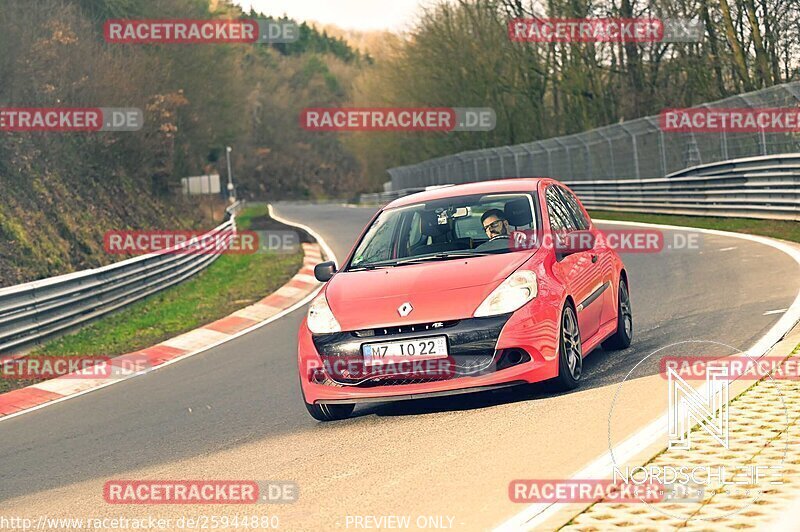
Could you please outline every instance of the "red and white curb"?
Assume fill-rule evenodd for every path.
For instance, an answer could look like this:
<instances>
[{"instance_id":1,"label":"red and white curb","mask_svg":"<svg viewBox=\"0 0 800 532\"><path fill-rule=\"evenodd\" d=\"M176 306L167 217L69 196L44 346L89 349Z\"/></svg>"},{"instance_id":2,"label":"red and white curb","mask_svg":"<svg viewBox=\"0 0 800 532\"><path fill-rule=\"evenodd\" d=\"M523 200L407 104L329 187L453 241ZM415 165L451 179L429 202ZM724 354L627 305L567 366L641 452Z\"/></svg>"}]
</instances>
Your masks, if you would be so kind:
<instances>
[{"instance_id":1,"label":"red and white curb","mask_svg":"<svg viewBox=\"0 0 800 532\"><path fill-rule=\"evenodd\" d=\"M235 312L228 316L148 348L116 357L111 360L111 375L92 379L91 369L80 371L48 380L23 388L0 394L0 421L15 417L22 414L120 382L200 353L274 321L309 302L316 294L321 284L314 278L313 267L324 259L321 249L325 248L329 259L334 259L327 246L313 231L312 235L322 244L302 244L304 255L303 265L294 277L275 292L256 303ZM288 221L286 225L298 225Z\"/></svg>"}]
</instances>

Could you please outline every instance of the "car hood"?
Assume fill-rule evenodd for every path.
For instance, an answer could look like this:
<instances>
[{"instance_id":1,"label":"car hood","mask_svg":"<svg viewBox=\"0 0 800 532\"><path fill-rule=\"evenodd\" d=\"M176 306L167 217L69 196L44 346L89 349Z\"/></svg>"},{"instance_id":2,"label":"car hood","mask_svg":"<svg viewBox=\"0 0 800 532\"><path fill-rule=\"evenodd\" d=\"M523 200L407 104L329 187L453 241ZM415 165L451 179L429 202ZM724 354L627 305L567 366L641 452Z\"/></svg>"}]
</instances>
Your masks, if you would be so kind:
<instances>
[{"instance_id":1,"label":"car hood","mask_svg":"<svg viewBox=\"0 0 800 532\"><path fill-rule=\"evenodd\" d=\"M352 330L452 320L468 318L492 290L532 256L528 253L517 252L504 254L430 262L364 271L337 273L328 283L325 294L332 311L343 330ZM410 303L413 309L406 317L400 316L398 308L405 303Z\"/></svg>"}]
</instances>

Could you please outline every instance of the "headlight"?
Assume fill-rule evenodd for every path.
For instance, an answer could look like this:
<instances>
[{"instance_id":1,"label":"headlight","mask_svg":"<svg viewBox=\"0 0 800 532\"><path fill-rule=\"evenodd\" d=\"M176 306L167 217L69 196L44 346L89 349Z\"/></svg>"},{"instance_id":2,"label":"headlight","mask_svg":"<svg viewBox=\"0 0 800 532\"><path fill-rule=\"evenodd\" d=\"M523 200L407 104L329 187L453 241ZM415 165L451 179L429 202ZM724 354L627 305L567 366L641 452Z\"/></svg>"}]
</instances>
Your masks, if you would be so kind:
<instances>
[{"instance_id":1,"label":"headlight","mask_svg":"<svg viewBox=\"0 0 800 532\"><path fill-rule=\"evenodd\" d=\"M313 301L309 308L307 316L307 325L310 331L315 334L323 334L340 332L341 328L334 316L329 306L324 293Z\"/></svg>"},{"instance_id":2,"label":"headlight","mask_svg":"<svg viewBox=\"0 0 800 532\"><path fill-rule=\"evenodd\" d=\"M512 312L518 309L537 296L538 289L536 276L532 271L522 270L513 273L488 295L474 313L474 317L487 317Z\"/></svg>"}]
</instances>

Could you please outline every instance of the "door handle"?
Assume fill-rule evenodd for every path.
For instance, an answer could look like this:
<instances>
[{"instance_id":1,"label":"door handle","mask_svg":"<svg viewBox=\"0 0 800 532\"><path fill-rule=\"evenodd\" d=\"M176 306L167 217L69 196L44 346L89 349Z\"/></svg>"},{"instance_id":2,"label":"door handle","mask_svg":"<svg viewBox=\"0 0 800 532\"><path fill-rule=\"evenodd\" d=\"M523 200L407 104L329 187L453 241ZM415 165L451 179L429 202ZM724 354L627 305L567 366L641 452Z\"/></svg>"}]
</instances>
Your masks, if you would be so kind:
<instances>
[{"instance_id":1,"label":"door handle","mask_svg":"<svg viewBox=\"0 0 800 532\"><path fill-rule=\"evenodd\" d=\"M591 259L592 263L596 263L598 259L598 256L594 254L591 257Z\"/></svg>"}]
</instances>

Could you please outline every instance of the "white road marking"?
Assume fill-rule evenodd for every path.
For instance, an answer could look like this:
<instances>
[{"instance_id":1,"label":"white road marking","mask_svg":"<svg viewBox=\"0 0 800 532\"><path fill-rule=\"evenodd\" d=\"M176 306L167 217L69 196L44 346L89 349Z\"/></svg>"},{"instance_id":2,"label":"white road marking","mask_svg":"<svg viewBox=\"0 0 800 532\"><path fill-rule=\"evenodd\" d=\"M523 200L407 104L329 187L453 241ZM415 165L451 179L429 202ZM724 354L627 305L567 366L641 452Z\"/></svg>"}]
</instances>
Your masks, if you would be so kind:
<instances>
[{"instance_id":1,"label":"white road marking","mask_svg":"<svg viewBox=\"0 0 800 532\"><path fill-rule=\"evenodd\" d=\"M303 224L285 219L275 214L274 210L271 204L268 204L267 206L270 217L287 225L298 227L305 230L317 240L317 242L324 251L328 259L338 263L338 262L333 251L319 234L309 227Z\"/></svg>"},{"instance_id":2,"label":"white road marking","mask_svg":"<svg viewBox=\"0 0 800 532\"><path fill-rule=\"evenodd\" d=\"M776 309L778 310L774 310L768 311L763 313L764 316L770 315L783 313L789 310L790 309Z\"/></svg>"},{"instance_id":3,"label":"white road marking","mask_svg":"<svg viewBox=\"0 0 800 532\"><path fill-rule=\"evenodd\" d=\"M598 219L593 221L600 223L646 227L685 231L695 231L712 235L737 238L770 246L792 257L800 267L800 250L783 242L759 236L724 231L656 224ZM643 451L666 434L667 422L667 413L665 412L642 429L632 435L614 450L618 462L623 461ZM800 292L798 292L792 304L781 319L754 345L743 354L753 358L759 358L764 355L788 333L800 320ZM563 503L533 503L495 528L496 531L519 530L532 530L539 527L562 508ZM608 478L612 464L611 454L607 452L596 458L575 474L570 479Z\"/></svg>"},{"instance_id":4,"label":"white road marking","mask_svg":"<svg viewBox=\"0 0 800 532\"><path fill-rule=\"evenodd\" d=\"M719 249L720 252L724 252L734 250L738 248L735 246L733 247L728 247Z\"/></svg>"}]
</instances>

